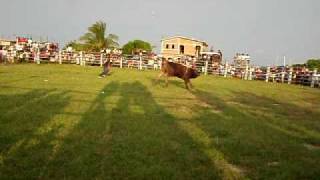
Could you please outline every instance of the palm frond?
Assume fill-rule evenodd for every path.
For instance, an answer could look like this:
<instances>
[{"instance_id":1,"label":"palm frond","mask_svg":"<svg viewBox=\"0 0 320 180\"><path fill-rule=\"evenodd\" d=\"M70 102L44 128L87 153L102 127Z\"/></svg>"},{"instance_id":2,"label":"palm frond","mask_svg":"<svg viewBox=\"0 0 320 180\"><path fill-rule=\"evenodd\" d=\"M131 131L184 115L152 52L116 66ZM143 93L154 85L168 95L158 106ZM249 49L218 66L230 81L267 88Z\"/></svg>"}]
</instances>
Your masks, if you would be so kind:
<instances>
[{"instance_id":1,"label":"palm frond","mask_svg":"<svg viewBox=\"0 0 320 180\"><path fill-rule=\"evenodd\" d=\"M89 50L94 51L99 51L102 49L109 47L117 47L119 46L118 42L117 42L119 38L118 36L114 34L110 34L106 37L105 38L107 28L106 27L106 23L101 21L99 21L97 22L88 28L88 32L81 37L80 38Z\"/></svg>"},{"instance_id":2,"label":"palm frond","mask_svg":"<svg viewBox=\"0 0 320 180\"><path fill-rule=\"evenodd\" d=\"M113 41L118 41L119 39L119 37L117 35L113 34L109 34L107 38L110 39L115 40Z\"/></svg>"}]
</instances>

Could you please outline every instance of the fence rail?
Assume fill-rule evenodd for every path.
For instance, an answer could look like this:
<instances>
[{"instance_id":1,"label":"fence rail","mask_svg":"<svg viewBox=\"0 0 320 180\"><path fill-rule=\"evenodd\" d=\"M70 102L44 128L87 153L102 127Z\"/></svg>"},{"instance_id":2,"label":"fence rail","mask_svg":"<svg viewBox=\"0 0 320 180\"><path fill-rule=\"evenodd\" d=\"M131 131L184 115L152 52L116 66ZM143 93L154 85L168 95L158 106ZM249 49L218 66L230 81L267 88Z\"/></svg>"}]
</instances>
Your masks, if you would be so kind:
<instances>
[{"instance_id":1,"label":"fence rail","mask_svg":"<svg viewBox=\"0 0 320 180\"><path fill-rule=\"evenodd\" d=\"M268 82L273 82L305 85L313 87L320 87L320 74L318 74L317 70L311 71L304 71L300 69L295 69L292 67L282 67L274 68L268 67L262 70L260 69L247 66L245 67L237 67L233 65L225 64L214 64L206 59L197 59L194 63L187 60L179 62L187 66L192 66L197 69L197 71L207 75L212 75L237 78L245 80L258 80ZM113 67L124 68L131 68L141 70L147 70L145 69L156 70L161 69L161 59L155 59L145 56L127 56L115 54L96 53L76 52L66 52L60 51L60 52L46 58L41 57L39 53L28 57L24 57L23 60L39 64L45 62L49 63L70 64L77 64L82 66L93 65L102 66L105 61L111 59ZM21 60L20 56L15 58L14 54L8 54L7 59L8 62L12 62Z\"/></svg>"}]
</instances>

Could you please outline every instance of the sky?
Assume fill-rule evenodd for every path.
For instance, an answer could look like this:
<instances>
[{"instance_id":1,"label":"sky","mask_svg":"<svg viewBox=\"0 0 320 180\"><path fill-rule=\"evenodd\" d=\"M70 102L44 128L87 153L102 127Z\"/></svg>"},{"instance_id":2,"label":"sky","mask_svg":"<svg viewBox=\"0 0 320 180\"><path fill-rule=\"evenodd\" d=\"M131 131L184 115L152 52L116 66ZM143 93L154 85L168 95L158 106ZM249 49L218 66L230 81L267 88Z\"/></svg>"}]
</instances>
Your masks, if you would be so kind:
<instances>
[{"instance_id":1,"label":"sky","mask_svg":"<svg viewBox=\"0 0 320 180\"><path fill-rule=\"evenodd\" d=\"M266 65L281 64L285 55L287 63L302 63L311 58L320 58L320 17L319 10L320 0L188 0L118 0L114 1L102 0L1 0L0 17L0 38L11 38L15 36L31 36L35 39L48 37L50 41L56 41L62 46L69 41L77 39L86 32L88 27L97 21L101 20L107 23L107 33L117 34L120 38L120 44L122 45L131 40L138 39L145 40L156 46L155 52L159 52L160 40L165 37L179 35L190 37L205 41L216 50L221 49L224 55L224 59L230 62L237 52L250 54L253 64Z\"/></svg>"}]
</instances>

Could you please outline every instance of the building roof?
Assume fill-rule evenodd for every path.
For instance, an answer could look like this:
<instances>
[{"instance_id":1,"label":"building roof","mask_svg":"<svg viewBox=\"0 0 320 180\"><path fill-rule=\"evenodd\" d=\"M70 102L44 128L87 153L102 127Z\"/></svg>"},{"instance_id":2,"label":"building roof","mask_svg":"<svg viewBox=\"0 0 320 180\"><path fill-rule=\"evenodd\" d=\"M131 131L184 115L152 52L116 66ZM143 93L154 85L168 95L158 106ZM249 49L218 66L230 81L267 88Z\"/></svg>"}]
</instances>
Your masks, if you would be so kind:
<instances>
[{"instance_id":1,"label":"building roof","mask_svg":"<svg viewBox=\"0 0 320 180\"><path fill-rule=\"evenodd\" d=\"M173 37L169 37L161 39L161 41L169 40L178 38L185 39L198 42L203 43L207 46L208 46L207 42L193 38L191 38L183 36L171 36Z\"/></svg>"},{"instance_id":2,"label":"building roof","mask_svg":"<svg viewBox=\"0 0 320 180\"><path fill-rule=\"evenodd\" d=\"M12 42L16 42L16 40L4 39L0 38L0 41Z\"/></svg>"},{"instance_id":3,"label":"building roof","mask_svg":"<svg viewBox=\"0 0 320 180\"><path fill-rule=\"evenodd\" d=\"M200 54L205 55L221 55L217 52L200 52Z\"/></svg>"}]
</instances>

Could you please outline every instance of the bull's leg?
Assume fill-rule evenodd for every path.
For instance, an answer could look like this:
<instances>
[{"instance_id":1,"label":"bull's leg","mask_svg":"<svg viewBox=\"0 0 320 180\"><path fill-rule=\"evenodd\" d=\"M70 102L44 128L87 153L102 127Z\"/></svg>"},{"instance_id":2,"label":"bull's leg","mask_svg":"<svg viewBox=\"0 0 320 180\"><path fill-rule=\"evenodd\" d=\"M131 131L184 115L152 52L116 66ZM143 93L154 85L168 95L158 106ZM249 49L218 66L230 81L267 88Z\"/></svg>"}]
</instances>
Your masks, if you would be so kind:
<instances>
[{"instance_id":1,"label":"bull's leg","mask_svg":"<svg viewBox=\"0 0 320 180\"><path fill-rule=\"evenodd\" d=\"M164 74L162 71L158 76L157 80L158 79L159 80Z\"/></svg>"},{"instance_id":2,"label":"bull's leg","mask_svg":"<svg viewBox=\"0 0 320 180\"><path fill-rule=\"evenodd\" d=\"M192 90L193 86L190 80L189 81L189 85Z\"/></svg>"},{"instance_id":3,"label":"bull's leg","mask_svg":"<svg viewBox=\"0 0 320 180\"><path fill-rule=\"evenodd\" d=\"M164 75L166 76L165 83L166 83L166 87L168 87L168 74Z\"/></svg>"},{"instance_id":4,"label":"bull's leg","mask_svg":"<svg viewBox=\"0 0 320 180\"><path fill-rule=\"evenodd\" d=\"M153 81L154 84L158 84L160 79L164 74L165 73L161 72L160 73L156 79L156 80Z\"/></svg>"},{"instance_id":5,"label":"bull's leg","mask_svg":"<svg viewBox=\"0 0 320 180\"><path fill-rule=\"evenodd\" d=\"M160 79L164 74L162 71L158 76L156 80L157 84L158 83Z\"/></svg>"},{"instance_id":6,"label":"bull's leg","mask_svg":"<svg viewBox=\"0 0 320 180\"><path fill-rule=\"evenodd\" d=\"M184 82L185 80L185 85L187 89L192 89L193 87L192 83L191 83L190 79L185 79Z\"/></svg>"},{"instance_id":7,"label":"bull's leg","mask_svg":"<svg viewBox=\"0 0 320 180\"><path fill-rule=\"evenodd\" d=\"M186 89L190 89L189 88L188 84L191 82L187 79L184 79Z\"/></svg>"}]
</instances>

